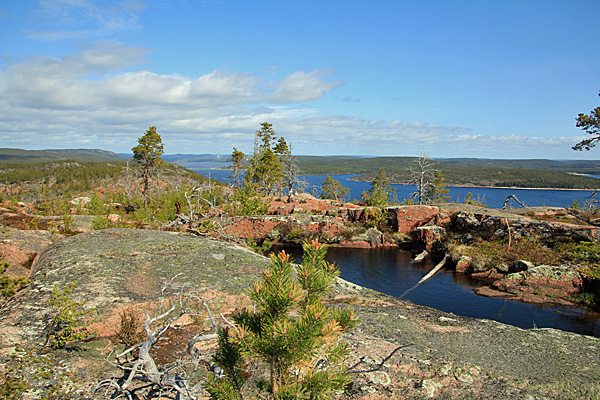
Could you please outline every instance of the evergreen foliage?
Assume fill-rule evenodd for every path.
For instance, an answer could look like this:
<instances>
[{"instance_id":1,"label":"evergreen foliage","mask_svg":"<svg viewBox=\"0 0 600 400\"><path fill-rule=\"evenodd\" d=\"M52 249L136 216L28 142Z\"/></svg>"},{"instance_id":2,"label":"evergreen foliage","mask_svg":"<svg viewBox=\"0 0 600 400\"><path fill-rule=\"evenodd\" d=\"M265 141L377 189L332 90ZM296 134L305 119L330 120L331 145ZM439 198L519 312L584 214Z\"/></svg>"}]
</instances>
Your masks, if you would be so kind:
<instances>
[{"instance_id":1,"label":"evergreen foliage","mask_svg":"<svg viewBox=\"0 0 600 400\"><path fill-rule=\"evenodd\" d=\"M396 189L391 186L383 168L380 168L379 173L371 183L371 188L361 194L362 200L369 206L380 207L392 203L397 203L395 192Z\"/></svg>"},{"instance_id":2,"label":"evergreen foliage","mask_svg":"<svg viewBox=\"0 0 600 400\"><path fill-rule=\"evenodd\" d=\"M295 185L302 185L298 178L299 170L296 165L296 157L292 155L291 144L288 144L283 137L277 137L272 124L265 122L261 124L261 129L256 131L254 152L248 163L244 184L254 183L258 185L259 191L268 196L278 193L280 197L284 195L284 190L291 193ZM234 147L234 155L237 150Z\"/></svg>"},{"instance_id":3,"label":"evergreen foliage","mask_svg":"<svg viewBox=\"0 0 600 400\"><path fill-rule=\"evenodd\" d=\"M52 298L48 301L51 308L51 318L49 322L48 333L46 344L50 344L54 348L64 348L66 344L75 341L85 339L88 335L86 328L88 325L84 318L88 313L85 307L85 303L76 301L71 298L71 293L77 286L78 282L70 282L62 291L56 285L53 289Z\"/></svg>"},{"instance_id":4,"label":"evergreen foliage","mask_svg":"<svg viewBox=\"0 0 600 400\"><path fill-rule=\"evenodd\" d=\"M149 182L152 169L161 166L165 161L160 157L164 152L164 146L161 138L156 130L156 126L151 126L145 133L143 136L138 139L138 145L132 148L134 161L135 160L141 163L143 167L142 179L143 183L143 189L142 193L145 197L149 188Z\"/></svg>"},{"instance_id":5,"label":"evergreen foliage","mask_svg":"<svg viewBox=\"0 0 600 400\"><path fill-rule=\"evenodd\" d=\"M232 164L231 166L232 170L233 187L236 189L240 187L241 183L241 173L244 168L244 162L247 158L246 154L238 150L234 146L232 154L229 160Z\"/></svg>"},{"instance_id":6,"label":"evergreen foliage","mask_svg":"<svg viewBox=\"0 0 600 400\"><path fill-rule=\"evenodd\" d=\"M254 153L250 160L249 166L246 173L246 181L258 183L260 188L268 195L273 194L273 186L280 181L282 173L282 167L277 155L272 147L273 142L276 140L275 132L272 124L265 122L261 124L261 129L256 132L255 140L256 140Z\"/></svg>"},{"instance_id":7,"label":"evergreen foliage","mask_svg":"<svg viewBox=\"0 0 600 400\"><path fill-rule=\"evenodd\" d=\"M451 200L451 196L448 196L449 192L449 189L446 189L444 177L442 171L435 171L433 179L431 183L427 188L425 192L426 203L434 203L434 204L447 202Z\"/></svg>"},{"instance_id":8,"label":"evergreen foliage","mask_svg":"<svg viewBox=\"0 0 600 400\"><path fill-rule=\"evenodd\" d=\"M223 369L224 376L208 378L207 389L213 399L241 399L244 385L251 375L260 371L260 367L251 371L248 367L250 361L265 364L268 378L254 377L261 398L279 399L325 399L341 389L349 380L346 368L341 364L347 354L346 346L340 339L341 334L354 324L353 313L347 309L330 309L323 304L323 297L340 272L325 260L326 246L314 241L304 243L303 264L294 268L289 256L283 252L271 256L271 267L262 273L262 281L256 283L248 293L255 305L254 310L245 309L234 316L235 334L223 330L219 335L219 349L213 360Z\"/></svg>"},{"instance_id":9,"label":"evergreen foliage","mask_svg":"<svg viewBox=\"0 0 600 400\"><path fill-rule=\"evenodd\" d=\"M597 142L600 141L600 107L596 107L595 109L590 112L590 116L582 113L579 114L577 120L576 127L583 129L587 133L593 137L585 139L574 146L573 147L574 150L589 150L596 146Z\"/></svg>"},{"instance_id":10,"label":"evergreen foliage","mask_svg":"<svg viewBox=\"0 0 600 400\"><path fill-rule=\"evenodd\" d=\"M350 192L349 188L345 187L336 179L332 178L328 175L322 183L322 189L323 191L322 198L329 199L333 199L337 201L346 201L348 198Z\"/></svg>"},{"instance_id":11,"label":"evergreen foliage","mask_svg":"<svg viewBox=\"0 0 600 400\"><path fill-rule=\"evenodd\" d=\"M29 280L24 277L18 277L12 278L5 274L6 271L10 265L8 262L0 258L0 296L7 298L14 296L16 293L18 291L24 287L29 284ZM0 305L2 302L0 300Z\"/></svg>"},{"instance_id":12,"label":"evergreen foliage","mask_svg":"<svg viewBox=\"0 0 600 400\"><path fill-rule=\"evenodd\" d=\"M598 189L598 179L578 174L600 175L600 161L587 160L575 161L529 160L454 159L436 160L436 169L443 173L446 185L537 188L578 189ZM296 156L297 163L304 173L310 175L359 174L356 179L362 181L372 181L377 175L380 168L384 167L390 183L409 183L410 170L418 158L414 157L374 157L368 158L352 157Z\"/></svg>"},{"instance_id":13,"label":"evergreen foliage","mask_svg":"<svg viewBox=\"0 0 600 400\"><path fill-rule=\"evenodd\" d=\"M259 191L258 184L253 182L246 182L244 185L234 190L229 202L224 204L224 208L229 214L241 216L260 215L264 215L267 211L270 205L270 202L262 197Z\"/></svg>"}]
</instances>

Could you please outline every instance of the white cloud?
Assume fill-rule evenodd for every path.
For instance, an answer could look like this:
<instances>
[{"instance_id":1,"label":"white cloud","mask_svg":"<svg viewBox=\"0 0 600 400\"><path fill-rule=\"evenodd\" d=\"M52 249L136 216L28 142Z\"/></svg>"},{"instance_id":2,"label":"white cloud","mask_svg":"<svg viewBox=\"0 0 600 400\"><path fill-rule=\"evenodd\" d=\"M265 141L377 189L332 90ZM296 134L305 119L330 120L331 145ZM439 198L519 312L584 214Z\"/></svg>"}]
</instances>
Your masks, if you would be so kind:
<instances>
[{"instance_id":1,"label":"white cloud","mask_svg":"<svg viewBox=\"0 0 600 400\"><path fill-rule=\"evenodd\" d=\"M271 82L257 75L244 72L216 71L200 76L163 75L144 70L130 71L134 67L139 67L149 50L112 42L99 42L83 48L77 53L60 58L41 56L28 59L0 71L0 135L3 147L40 148L100 148L123 152L131 149L140 135L151 125L156 125L163 138L167 153L229 153L234 146L248 153L252 148L254 131L265 121L273 123L277 132L291 142L296 154L341 154L416 155L424 152L436 157L491 155L497 157L527 157L532 149L547 149L547 157L562 153L576 142L578 138L534 138L517 135L489 136L461 127L435 125L421 122L371 120L337 115L325 115L317 109L292 103L318 100L340 85L341 81L324 81L323 77L331 75L330 71L317 70L310 72L297 71L276 82Z\"/></svg>"},{"instance_id":2,"label":"white cloud","mask_svg":"<svg viewBox=\"0 0 600 400\"><path fill-rule=\"evenodd\" d=\"M309 73L301 71L295 72L284 78L273 85L274 90L269 99L272 103L283 103L302 102L321 99L326 91L330 91L341 85L342 81L338 80L333 82L325 82L320 77L332 74L331 70L315 70Z\"/></svg>"}]
</instances>

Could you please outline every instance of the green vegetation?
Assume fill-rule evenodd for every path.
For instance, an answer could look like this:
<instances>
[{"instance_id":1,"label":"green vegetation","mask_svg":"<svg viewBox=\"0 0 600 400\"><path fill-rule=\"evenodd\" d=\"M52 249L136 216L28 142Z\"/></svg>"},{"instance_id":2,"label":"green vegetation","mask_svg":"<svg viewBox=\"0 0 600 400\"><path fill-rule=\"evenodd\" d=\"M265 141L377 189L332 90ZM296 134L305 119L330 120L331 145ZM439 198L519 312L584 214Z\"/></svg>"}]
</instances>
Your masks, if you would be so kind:
<instances>
[{"instance_id":1,"label":"green vegetation","mask_svg":"<svg viewBox=\"0 0 600 400\"><path fill-rule=\"evenodd\" d=\"M49 301L49 305L51 309L51 318L49 323L48 332L45 345L49 344L53 348L64 348L68 343L84 339L88 337L89 333L86 328L90 323L84 319L89 314L85 307L85 302L77 302L71 298L71 294L78 284L77 282L71 282L65 286L61 291L58 286L53 287L52 297Z\"/></svg>"},{"instance_id":2,"label":"green vegetation","mask_svg":"<svg viewBox=\"0 0 600 400\"><path fill-rule=\"evenodd\" d=\"M127 348L143 341L145 334L139 329L143 326L140 315L135 309L130 307L120 313L120 323L115 333L115 339L118 343L122 343Z\"/></svg>"},{"instance_id":3,"label":"green vegetation","mask_svg":"<svg viewBox=\"0 0 600 400\"><path fill-rule=\"evenodd\" d=\"M451 200L451 196L449 196L449 189L446 188L445 183L445 179L441 171L435 171L433 181L432 179L431 185L429 185L425 193L425 198L427 199L427 203L431 203L436 204L447 202Z\"/></svg>"},{"instance_id":4,"label":"green vegetation","mask_svg":"<svg viewBox=\"0 0 600 400\"><path fill-rule=\"evenodd\" d=\"M590 135L593 137L582 140L572 148L575 150L589 150L596 146L597 142L600 141L600 107L596 107L595 109L590 112L590 116L582 113L578 115L576 126L580 128Z\"/></svg>"},{"instance_id":5,"label":"green vegetation","mask_svg":"<svg viewBox=\"0 0 600 400\"><path fill-rule=\"evenodd\" d=\"M232 172L232 177L233 185L234 189L240 188L241 184L241 174L244 169L244 163L247 158L246 154L238 150L234 146L232 154L229 160L232 164L231 166Z\"/></svg>"},{"instance_id":6,"label":"green vegetation","mask_svg":"<svg viewBox=\"0 0 600 400\"><path fill-rule=\"evenodd\" d=\"M20 350L14 352L7 363L3 365L0 375L0 398L8 400L18 400L23 398L24 393L28 390L30 385L27 379L22 375L22 371L24 362L24 352Z\"/></svg>"},{"instance_id":7,"label":"green vegetation","mask_svg":"<svg viewBox=\"0 0 600 400\"><path fill-rule=\"evenodd\" d=\"M0 148L0 164L9 163L46 163L56 161L60 161L69 160L79 162L96 162L125 161L125 158L112 152L94 149L78 149L56 150L26 150L10 148Z\"/></svg>"},{"instance_id":8,"label":"green vegetation","mask_svg":"<svg viewBox=\"0 0 600 400\"><path fill-rule=\"evenodd\" d=\"M325 199L333 199L337 201L347 201L350 192L349 188L345 187L336 179L334 179L329 176L328 175L323 183L322 181L322 187L323 193L321 197Z\"/></svg>"},{"instance_id":9,"label":"green vegetation","mask_svg":"<svg viewBox=\"0 0 600 400\"><path fill-rule=\"evenodd\" d=\"M477 199L477 200L473 198L473 194L470 192L468 192L464 199L462 203L465 204L469 204L487 208L488 207L484 204L483 200Z\"/></svg>"},{"instance_id":10,"label":"green vegetation","mask_svg":"<svg viewBox=\"0 0 600 400\"><path fill-rule=\"evenodd\" d=\"M32 212L39 215L53 215L62 216L63 232L68 234L73 221L72 213L98 216L95 224L97 228L102 228L119 225L106 219L107 214L117 214L124 220L154 225L175 219L175 201L186 206L187 200L184 193L190 193L193 187L206 187L206 195L201 192L204 197L211 198L214 204L223 204L226 196L218 181L212 181L212 190L208 186L208 179L194 172L173 164L166 164L161 167L155 185L150 185L145 199L141 193L143 189L136 166L125 162L77 163L69 161L33 164L29 163L4 165L5 169L0 169L0 180L5 184L0 189L0 199L9 202L8 206L14 206L20 201L31 204ZM197 208L199 212L207 211L209 206L205 203Z\"/></svg>"},{"instance_id":11,"label":"green vegetation","mask_svg":"<svg viewBox=\"0 0 600 400\"><path fill-rule=\"evenodd\" d=\"M261 192L263 192L267 195L273 195L276 189L275 187L283 178L282 164L279 159L277 152L278 147L276 134L273 128L272 124L265 122L261 124L261 129L256 132L256 141L254 153L250 159L246 174L246 182L258 184Z\"/></svg>"},{"instance_id":12,"label":"green vegetation","mask_svg":"<svg viewBox=\"0 0 600 400\"><path fill-rule=\"evenodd\" d=\"M587 174L600 175L600 161L563 161L541 160L502 160L480 159L441 159L436 161L436 169L443 173L446 185L457 186L525 187L534 188L581 189L595 189L599 187L597 179L577 174ZM313 175L356 174L360 176L354 179L365 181L373 181L380 168L384 168L391 183L406 183L411 182L411 169L419 158L415 157L372 157L368 158L354 157L333 157L297 156L297 165L305 174Z\"/></svg>"},{"instance_id":13,"label":"green vegetation","mask_svg":"<svg viewBox=\"0 0 600 400\"><path fill-rule=\"evenodd\" d=\"M7 400L19 400L25 398L38 398L42 400L57 400L79 398L77 379L69 372L64 364L48 354L38 354L31 350L25 350L17 346L4 364L0 365L0 398ZM44 392L37 391L33 393L29 392L31 387L44 387ZM37 385L32 385L33 381L37 381Z\"/></svg>"},{"instance_id":14,"label":"green vegetation","mask_svg":"<svg viewBox=\"0 0 600 400\"><path fill-rule=\"evenodd\" d=\"M24 287L29 284L29 280L23 277L11 278L7 275L5 273L10 264L7 261L0 259L0 295L6 298L14 296L16 293L18 291Z\"/></svg>"},{"instance_id":15,"label":"green vegetation","mask_svg":"<svg viewBox=\"0 0 600 400\"><path fill-rule=\"evenodd\" d=\"M257 183L247 182L244 185L234 190L229 202L224 205L224 210L230 214L242 216L259 215L264 215L267 211L270 205L268 199L263 198L259 191L259 187Z\"/></svg>"},{"instance_id":16,"label":"green vegetation","mask_svg":"<svg viewBox=\"0 0 600 400\"><path fill-rule=\"evenodd\" d=\"M298 178L298 173L295 163L295 157L291 154L291 149L283 137L277 137L272 124L264 122L255 134L255 146L253 154L246 164L247 156L235 147L230 158L233 183L233 190L228 202L224 207L226 212L231 215L257 215L264 214L268 209L271 197L277 194L281 197L285 192L292 193L295 186L299 185ZM245 167L245 178L241 183L241 174Z\"/></svg>"},{"instance_id":17,"label":"green vegetation","mask_svg":"<svg viewBox=\"0 0 600 400\"><path fill-rule=\"evenodd\" d=\"M526 260L536 264L555 265L560 264L562 258L560 253L549 247L549 244L535 237L512 240L509 245L508 240L495 241L493 240L477 240L470 246L462 249L462 254L470 257L476 260L481 264L485 265L486 269L497 268L502 264L511 264L518 260Z\"/></svg>"},{"instance_id":18,"label":"green vegetation","mask_svg":"<svg viewBox=\"0 0 600 400\"><path fill-rule=\"evenodd\" d=\"M126 162L90 162L56 161L58 162L41 163L2 164L0 171L0 200L13 200L27 202L39 202L52 210L43 210L52 214L60 214L56 208L55 203L70 197L78 196L97 187L101 187L116 183L126 165Z\"/></svg>"},{"instance_id":19,"label":"green vegetation","mask_svg":"<svg viewBox=\"0 0 600 400\"><path fill-rule=\"evenodd\" d=\"M283 252L276 256L271 254L271 268L263 272L261 281L256 283L248 292L255 305L254 310L245 309L233 316L236 326L219 332L219 347L212 360L223 369L223 377L209 376L206 388L212 399L243 399L244 386L253 376L259 398L286 399L327 399L340 390L349 382L349 376L342 362L348 354L345 344L340 338L341 334L353 325L353 313L348 309L330 309L323 304L324 296L340 272L335 267L325 261L326 247L315 241L304 243L304 257L302 265L296 266L296 273L288 255ZM256 366L252 362L264 365ZM264 377L261 371L267 371Z\"/></svg>"},{"instance_id":20,"label":"green vegetation","mask_svg":"<svg viewBox=\"0 0 600 400\"><path fill-rule=\"evenodd\" d=\"M155 175L155 171L164 164L164 160L160 157L164 152L164 146L161 137L156 131L156 126L151 126L145 133L143 136L138 139L138 145L132 148L133 154L133 159L142 165L142 172L141 177L143 184L142 195L146 199L150 184L151 175Z\"/></svg>"},{"instance_id":21,"label":"green vegetation","mask_svg":"<svg viewBox=\"0 0 600 400\"><path fill-rule=\"evenodd\" d=\"M505 268L518 260L525 260L538 265L560 265L564 263L574 263L582 266L580 272L589 278L596 280L600 279L600 243L590 241L587 237L579 236L556 238L543 238L539 236L520 237L508 239L496 240L486 236L473 237L467 245L456 239L453 235L449 235L444 246L446 250L456 258L461 255L470 257L473 261L473 266L480 271ZM584 291L574 298L568 299L589 306L600 306L600 298L593 293L586 292L584 287Z\"/></svg>"},{"instance_id":22,"label":"green vegetation","mask_svg":"<svg viewBox=\"0 0 600 400\"><path fill-rule=\"evenodd\" d=\"M373 180L369 189L361 194L363 201L369 206L380 207L391 203L394 204L398 202L395 193L396 189L391 187L391 186L383 168L380 168L378 175Z\"/></svg>"},{"instance_id":23,"label":"green vegetation","mask_svg":"<svg viewBox=\"0 0 600 400\"><path fill-rule=\"evenodd\" d=\"M554 245L554 250L563 255L564 260L587 266L582 271L589 277L593 279L600 279L600 243L585 241L571 241L567 242L559 242Z\"/></svg>"}]
</instances>

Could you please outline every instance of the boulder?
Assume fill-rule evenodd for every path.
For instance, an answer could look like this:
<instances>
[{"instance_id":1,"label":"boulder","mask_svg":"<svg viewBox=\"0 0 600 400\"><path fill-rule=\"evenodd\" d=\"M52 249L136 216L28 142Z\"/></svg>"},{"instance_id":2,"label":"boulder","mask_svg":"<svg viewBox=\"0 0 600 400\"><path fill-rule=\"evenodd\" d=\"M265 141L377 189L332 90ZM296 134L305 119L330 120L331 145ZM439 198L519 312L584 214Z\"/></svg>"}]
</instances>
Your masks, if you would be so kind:
<instances>
[{"instance_id":1,"label":"boulder","mask_svg":"<svg viewBox=\"0 0 600 400\"><path fill-rule=\"evenodd\" d=\"M472 267L471 265L473 260L470 256L461 255L455 262L455 271L459 273L468 273L472 271Z\"/></svg>"},{"instance_id":2,"label":"boulder","mask_svg":"<svg viewBox=\"0 0 600 400\"><path fill-rule=\"evenodd\" d=\"M387 211L390 216L391 226L393 230L397 232L410 234L417 228L427 224L440 214L440 208L433 206L426 206L422 205L420 206L397 206L387 207Z\"/></svg>"},{"instance_id":3,"label":"boulder","mask_svg":"<svg viewBox=\"0 0 600 400\"><path fill-rule=\"evenodd\" d=\"M425 250L429 252L433 249L436 243L440 242L440 241L446 233L446 230L442 227L437 226L433 225L434 226L423 226L415 228L412 233L412 250L417 252Z\"/></svg>"},{"instance_id":4,"label":"boulder","mask_svg":"<svg viewBox=\"0 0 600 400\"><path fill-rule=\"evenodd\" d=\"M584 276L577 270L581 267L564 264L559 266L552 266L544 265L530 266L525 270L507 275L501 279L499 279L491 285L495 289L512 294L515 299L533 303L553 303L558 304L573 305L567 298L571 295L581 292L584 285Z\"/></svg>"}]
</instances>

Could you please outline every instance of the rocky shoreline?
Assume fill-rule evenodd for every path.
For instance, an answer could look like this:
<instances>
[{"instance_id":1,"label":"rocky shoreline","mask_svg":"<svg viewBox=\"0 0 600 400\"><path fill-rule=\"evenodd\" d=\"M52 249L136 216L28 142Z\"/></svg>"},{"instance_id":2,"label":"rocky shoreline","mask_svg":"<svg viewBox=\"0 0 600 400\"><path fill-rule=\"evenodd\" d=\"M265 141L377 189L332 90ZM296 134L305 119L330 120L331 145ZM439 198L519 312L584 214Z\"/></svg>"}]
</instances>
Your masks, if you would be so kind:
<instances>
[{"instance_id":1,"label":"rocky shoreline","mask_svg":"<svg viewBox=\"0 0 600 400\"><path fill-rule=\"evenodd\" d=\"M597 399L600 395L600 359L600 339L549 329L524 330L492 321L459 317L397 299L339 280L329 299L328 304L353 308L361 323L345 336L351 349L350 364L359 363L366 372L353 375L353 382L339 398L372 400L388 398L419 399L433 398L460 399L537 399L550 398L573 399ZM108 229L90 232L54 241L37 258L33 265L30 286L0 311L0 346L6 351L18 343L36 346L42 341L49 310L47 305L53 286L78 281L73 297L85 303L90 312L96 337L93 341L77 343L67 349L51 351L55 361L79 378L78 398L94 398L92 389L99 380L120 375L106 359L115 345L112 341L121 311L129 306L155 313L160 288L177 276L185 287L208 290L220 300L215 311L226 316L238 307L247 305L243 291L250 286L269 260L233 244L185 233L129 229ZM182 321L161 346L161 361L167 365L186 355L177 351L188 338L207 329L190 318ZM32 380L35 389L33 398L39 397L48 386L48 380Z\"/></svg>"},{"instance_id":2,"label":"rocky shoreline","mask_svg":"<svg viewBox=\"0 0 600 400\"><path fill-rule=\"evenodd\" d=\"M546 238L580 236L594 242L600 241L600 228L572 223L546 221L542 218L565 212L561 209L542 207L524 209L496 210L473 205L449 203L432 206L388 206L381 210L337 201L316 199L307 193L295 196L274 199L266 215L242 217L227 217L219 219L219 229L206 234L213 237L246 243L250 241L258 247L266 242L273 244L300 245L304 239L316 239L333 247L359 248L398 247L417 253L428 251L434 258L441 259L445 256L440 253L440 242L448 232L466 241L475 236L486 236L494 240L532 236ZM512 263L492 268L459 252L450 255L450 261L446 267L490 284L476 290L481 296L502 296L525 302L578 306L567 298L585 289L600 296L600 280L590 280L580 273L581 266L574 264L550 265L534 264L526 260L516 260ZM25 232L34 225L39 235L48 235L54 240L60 237L56 232L60 231L61 217L32 216L24 207L17 211L0 208L0 224ZM91 230L92 217L74 215L71 227L74 231L83 232ZM27 250L10 264L21 265L23 256L32 260L36 252ZM4 249L0 241L0 253L10 258L16 250L10 247ZM119 215L107 216L118 221ZM373 223L377 217L380 224Z\"/></svg>"}]
</instances>

